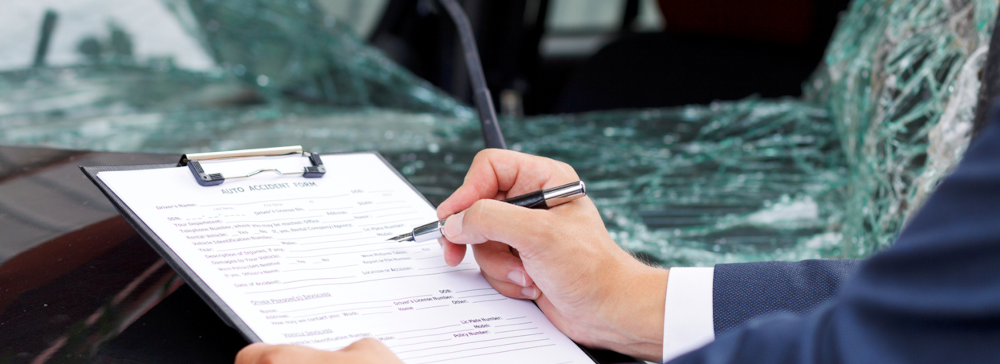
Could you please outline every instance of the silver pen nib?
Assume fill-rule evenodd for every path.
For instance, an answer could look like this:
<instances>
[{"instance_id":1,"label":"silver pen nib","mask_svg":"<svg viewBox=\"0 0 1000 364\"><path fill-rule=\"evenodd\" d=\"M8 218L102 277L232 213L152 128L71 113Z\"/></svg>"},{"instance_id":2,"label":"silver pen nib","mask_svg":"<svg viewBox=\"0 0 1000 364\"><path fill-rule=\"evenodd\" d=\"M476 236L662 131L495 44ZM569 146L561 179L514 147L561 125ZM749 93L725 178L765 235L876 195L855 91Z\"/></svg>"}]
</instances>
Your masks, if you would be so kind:
<instances>
[{"instance_id":1,"label":"silver pen nib","mask_svg":"<svg viewBox=\"0 0 1000 364\"><path fill-rule=\"evenodd\" d=\"M409 232L387 239L387 241L406 242L414 242L415 240L412 232Z\"/></svg>"},{"instance_id":2,"label":"silver pen nib","mask_svg":"<svg viewBox=\"0 0 1000 364\"><path fill-rule=\"evenodd\" d=\"M443 219L442 221L437 221L416 227L410 232L393 237L386 241L407 242L423 242L439 238L443 236L442 230L444 223Z\"/></svg>"}]
</instances>

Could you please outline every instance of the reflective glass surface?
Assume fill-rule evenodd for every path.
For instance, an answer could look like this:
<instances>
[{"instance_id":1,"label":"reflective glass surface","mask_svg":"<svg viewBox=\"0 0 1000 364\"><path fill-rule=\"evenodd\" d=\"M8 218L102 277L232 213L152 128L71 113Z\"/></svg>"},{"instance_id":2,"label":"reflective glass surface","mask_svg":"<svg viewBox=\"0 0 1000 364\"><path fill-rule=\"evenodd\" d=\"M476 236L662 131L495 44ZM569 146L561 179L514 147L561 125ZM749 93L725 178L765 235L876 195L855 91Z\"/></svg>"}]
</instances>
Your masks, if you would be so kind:
<instances>
[{"instance_id":1,"label":"reflective glass surface","mask_svg":"<svg viewBox=\"0 0 1000 364\"><path fill-rule=\"evenodd\" d=\"M66 151L49 149L0 147L0 230L2 234L0 274L0 362L64 362L71 358L89 358L98 343L111 339L143 313L183 283L146 244L117 212L108 201L79 170L78 165L101 165L109 163L135 163L162 162L164 157L145 154L117 154Z\"/></svg>"}]
</instances>

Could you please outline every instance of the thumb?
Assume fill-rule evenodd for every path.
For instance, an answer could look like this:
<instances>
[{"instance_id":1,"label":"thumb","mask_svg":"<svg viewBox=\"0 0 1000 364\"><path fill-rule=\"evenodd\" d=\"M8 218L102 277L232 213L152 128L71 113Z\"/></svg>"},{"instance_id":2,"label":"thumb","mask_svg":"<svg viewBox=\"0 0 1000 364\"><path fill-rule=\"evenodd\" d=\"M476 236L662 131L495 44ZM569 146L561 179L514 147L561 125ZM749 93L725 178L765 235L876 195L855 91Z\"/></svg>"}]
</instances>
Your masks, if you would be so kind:
<instances>
[{"instance_id":1,"label":"thumb","mask_svg":"<svg viewBox=\"0 0 1000 364\"><path fill-rule=\"evenodd\" d=\"M466 210L451 216L447 219L443 231L446 238L454 244L478 244L490 241L495 241L507 244L517 249L522 254L531 254L539 248L538 242L549 240L551 230L546 227L551 225L548 211L530 209L495 200L488 200L484 199L474 203Z\"/></svg>"}]
</instances>

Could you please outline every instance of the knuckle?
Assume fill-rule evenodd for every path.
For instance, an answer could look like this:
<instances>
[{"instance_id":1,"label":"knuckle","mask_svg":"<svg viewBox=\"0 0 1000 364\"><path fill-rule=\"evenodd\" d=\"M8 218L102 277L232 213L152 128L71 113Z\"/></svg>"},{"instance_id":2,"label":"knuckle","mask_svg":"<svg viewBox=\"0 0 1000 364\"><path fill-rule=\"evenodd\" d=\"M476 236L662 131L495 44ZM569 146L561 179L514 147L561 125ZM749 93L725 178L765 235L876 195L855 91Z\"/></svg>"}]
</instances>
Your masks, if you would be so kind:
<instances>
[{"instance_id":1,"label":"knuckle","mask_svg":"<svg viewBox=\"0 0 1000 364\"><path fill-rule=\"evenodd\" d=\"M475 158L474 156L474 161L481 161L482 159L486 159L491 152L492 154L492 150L488 149L483 149L476 153Z\"/></svg>"},{"instance_id":2,"label":"knuckle","mask_svg":"<svg viewBox=\"0 0 1000 364\"><path fill-rule=\"evenodd\" d=\"M482 162L488 160L497 155L501 153L502 151L494 149L484 149L479 151L474 158L473 162Z\"/></svg>"},{"instance_id":3,"label":"knuckle","mask_svg":"<svg viewBox=\"0 0 1000 364\"><path fill-rule=\"evenodd\" d=\"M493 151L485 149L478 152L473 159L467 172L464 179L463 184L468 183L470 178L472 178L476 174L478 169L477 166L481 165L488 162Z\"/></svg>"},{"instance_id":4,"label":"knuckle","mask_svg":"<svg viewBox=\"0 0 1000 364\"><path fill-rule=\"evenodd\" d=\"M578 178L575 170L572 166L567 163L561 161L557 161L559 167L562 171L564 173L574 178Z\"/></svg>"},{"instance_id":5,"label":"knuckle","mask_svg":"<svg viewBox=\"0 0 1000 364\"><path fill-rule=\"evenodd\" d=\"M576 178L577 174L574 168L569 164L565 162L545 157L537 157L543 160L550 164L553 171L556 172L556 176L560 175L564 175Z\"/></svg>"}]
</instances>

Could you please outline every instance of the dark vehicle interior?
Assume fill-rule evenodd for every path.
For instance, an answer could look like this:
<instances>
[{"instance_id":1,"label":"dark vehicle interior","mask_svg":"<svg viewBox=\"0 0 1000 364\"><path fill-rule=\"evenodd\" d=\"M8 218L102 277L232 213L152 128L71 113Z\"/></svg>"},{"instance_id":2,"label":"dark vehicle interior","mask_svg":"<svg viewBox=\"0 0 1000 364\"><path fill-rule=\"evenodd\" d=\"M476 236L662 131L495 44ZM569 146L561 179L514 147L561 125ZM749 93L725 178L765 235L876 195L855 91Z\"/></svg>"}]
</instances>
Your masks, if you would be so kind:
<instances>
[{"instance_id":1,"label":"dark vehicle interior","mask_svg":"<svg viewBox=\"0 0 1000 364\"><path fill-rule=\"evenodd\" d=\"M734 100L757 94L762 97L799 96L802 84L819 63L841 11L847 7L847 0L761 0L745 1L723 0L695 1L660 0L656 3L633 0L619 1L614 24L578 24L571 27L554 25L556 1L543 0L491 1L476 0L463 2L475 30L488 85L503 113L515 113L519 103L525 115L568 113L629 108L663 107L690 104L706 104L716 100ZM453 24L433 0L391 0L368 41L395 61L454 96L471 104L468 82ZM665 24L662 29L643 28L637 21L641 15L660 17Z\"/></svg>"}]
</instances>

